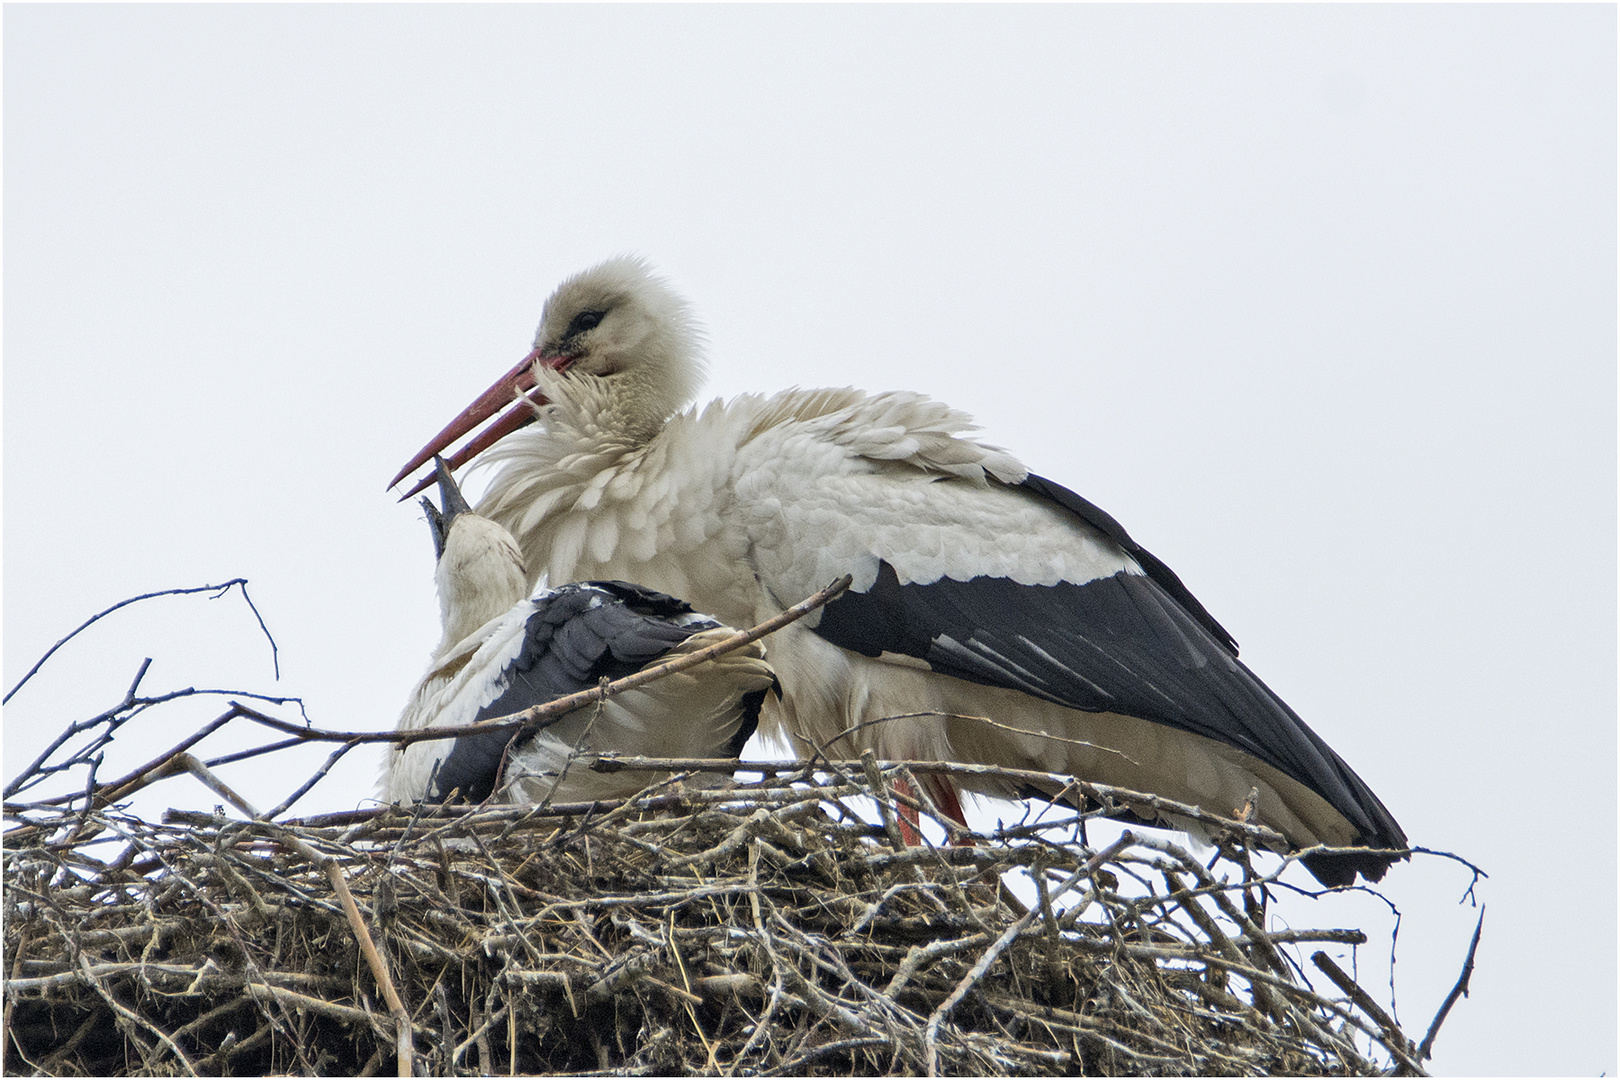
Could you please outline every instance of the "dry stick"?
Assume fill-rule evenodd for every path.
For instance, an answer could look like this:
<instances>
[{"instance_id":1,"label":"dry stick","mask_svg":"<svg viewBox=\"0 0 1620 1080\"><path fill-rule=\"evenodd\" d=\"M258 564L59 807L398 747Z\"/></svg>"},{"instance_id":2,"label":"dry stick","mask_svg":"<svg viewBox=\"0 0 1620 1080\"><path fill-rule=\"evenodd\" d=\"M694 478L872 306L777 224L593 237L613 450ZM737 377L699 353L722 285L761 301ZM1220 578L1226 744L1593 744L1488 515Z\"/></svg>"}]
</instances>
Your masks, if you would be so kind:
<instances>
[{"instance_id":1,"label":"dry stick","mask_svg":"<svg viewBox=\"0 0 1620 1080\"><path fill-rule=\"evenodd\" d=\"M143 961L102 961L90 965L90 973L98 978L121 975L138 974L149 981L152 975L186 980L189 994L200 988L218 987L236 989L267 983L270 978L280 978L286 981L297 981L285 973L269 972L259 981L216 967ZM83 973L76 969L67 969L52 974L6 980L6 990L13 993L44 990L81 984ZM174 1034L183 1034L198 1022L192 1021ZM327 980L317 980L307 983L319 987ZM330 983L346 986L346 982L331 978ZM150 932L146 926L137 927L144 933ZM89 938L90 934L81 934L80 938ZM238 1007L239 1003L234 1003L229 1007Z\"/></svg>"},{"instance_id":2,"label":"dry stick","mask_svg":"<svg viewBox=\"0 0 1620 1080\"><path fill-rule=\"evenodd\" d=\"M322 766L306 782L266 815L267 820L272 820L284 813L318 783L342 757L359 745L357 742L351 741L342 745L330 755Z\"/></svg>"},{"instance_id":3,"label":"dry stick","mask_svg":"<svg viewBox=\"0 0 1620 1080\"><path fill-rule=\"evenodd\" d=\"M0 1075L5 1075L5 1062L10 1041L11 1025L16 998L13 993L7 992L3 1013L3 1021L0 1021ZM29 931L25 928L20 935L13 958L10 982L15 983L19 977L23 955L29 942Z\"/></svg>"},{"instance_id":4,"label":"dry stick","mask_svg":"<svg viewBox=\"0 0 1620 1080\"><path fill-rule=\"evenodd\" d=\"M123 797L156 780L151 776L214 731L246 711L250 711L234 702L228 710L174 747L123 777L103 785L97 791L97 806L104 806Z\"/></svg>"},{"instance_id":5,"label":"dry stick","mask_svg":"<svg viewBox=\"0 0 1620 1080\"><path fill-rule=\"evenodd\" d=\"M1386 1037L1385 1045L1400 1064L1419 1076L1423 1071L1418 1063L1411 1058L1413 1046L1392 1018L1346 973L1324 952L1318 951L1312 955L1312 962L1359 1007L1384 1030Z\"/></svg>"},{"instance_id":6,"label":"dry stick","mask_svg":"<svg viewBox=\"0 0 1620 1080\"><path fill-rule=\"evenodd\" d=\"M510 1007L509 1002L488 1015L468 1037L454 1048L450 1060L452 1068L457 1065L467 1049L475 1044L480 1052L480 1074L492 1066L493 1056L488 1043L488 1032L491 1027L505 1018L507 1012Z\"/></svg>"},{"instance_id":7,"label":"dry stick","mask_svg":"<svg viewBox=\"0 0 1620 1080\"><path fill-rule=\"evenodd\" d=\"M1038 911L1043 922L1045 937L1045 962L1048 979L1055 981L1058 969L1059 934L1049 884L1046 876L1047 864L1038 857L1030 870L1030 876L1034 881L1037 891Z\"/></svg>"},{"instance_id":8,"label":"dry stick","mask_svg":"<svg viewBox=\"0 0 1620 1080\"><path fill-rule=\"evenodd\" d=\"M71 724L47 746L29 766L17 775L4 789L4 797L9 798L22 788L29 778L33 776L53 753L75 735L108 721L135 702L135 694L153 660L149 657L144 659L124 697L120 704L88 720ZM19 683L12 693L23 684ZM45 657L38 663L43 664Z\"/></svg>"},{"instance_id":9,"label":"dry stick","mask_svg":"<svg viewBox=\"0 0 1620 1080\"><path fill-rule=\"evenodd\" d=\"M321 854L300 838L290 833L283 833L281 839L301 856L324 871L337 894L364 956L383 994L395 1024L398 1076L413 1076L414 1057L410 1018L396 990L384 959L378 951L349 888L338 860ZM170 762L171 773L186 770L249 817L265 824L271 824L248 802L211 772L201 761L186 752Z\"/></svg>"},{"instance_id":10,"label":"dry stick","mask_svg":"<svg viewBox=\"0 0 1620 1080\"><path fill-rule=\"evenodd\" d=\"M982 977L1000 954L1033 922L1037 912L1032 910L1026 913L1003 933L930 1016L925 1032L926 1063L928 1076L937 1075L937 1041L939 1028L944 1019ZM1051 898L1055 900L1136 840L1131 831L1127 830L1113 843L1092 857L1052 891Z\"/></svg>"},{"instance_id":11,"label":"dry stick","mask_svg":"<svg viewBox=\"0 0 1620 1080\"><path fill-rule=\"evenodd\" d=\"M221 595L233 586L242 585L245 600L247 579L235 578L221 584L164 590L141 595L121 601L91 617L50 648L3 698L0 704L6 704L52 655L74 637L102 618L126 606L159 596L192 594L202 592L214 592ZM260 617L259 624L270 640L274 656L275 644ZM248 602L257 619L259 614L249 598Z\"/></svg>"},{"instance_id":12,"label":"dry stick","mask_svg":"<svg viewBox=\"0 0 1620 1080\"><path fill-rule=\"evenodd\" d=\"M305 744L306 740L294 737L270 744L224 755L206 760L204 764L213 770L221 766Z\"/></svg>"},{"instance_id":13,"label":"dry stick","mask_svg":"<svg viewBox=\"0 0 1620 1080\"><path fill-rule=\"evenodd\" d=\"M1482 907L1465 961L1463 968L1458 980L1444 1001L1417 1050L1419 1060L1427 1060L1430 1056L1434 1040L1441 1026L1458 998L1467 995L1469 983L1474 966L1475 956L1481 935L1484 911Z\"/></svg>"}]
</instances>

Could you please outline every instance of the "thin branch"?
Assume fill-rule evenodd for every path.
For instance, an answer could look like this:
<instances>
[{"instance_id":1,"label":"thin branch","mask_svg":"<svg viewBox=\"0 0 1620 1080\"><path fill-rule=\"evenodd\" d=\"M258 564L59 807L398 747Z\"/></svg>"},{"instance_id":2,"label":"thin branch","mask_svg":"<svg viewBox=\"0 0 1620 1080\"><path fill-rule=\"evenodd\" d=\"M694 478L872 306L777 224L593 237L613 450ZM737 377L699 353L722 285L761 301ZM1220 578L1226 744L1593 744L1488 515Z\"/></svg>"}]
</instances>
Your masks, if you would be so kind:
<instances>
[{"instance_id":1,"label":"thin branch","mask_svg":"<svg viewBox=\"0 0 1620 1080\"><path fill-rule=\"evenodd\" d=\"M268 821L277 818L299 800L319 782L343 756L356 747L359 743L351 741L342 745L330 755L322 766L306 782L266 815Z\"/></svg>"},{"instance_id":2,"label":"thin branch","mask_svg":"<svg viewBox=\"0 0 1620 1080\"><path fill-rule=\"evenodd\" d=\"M1425 1036L1417 1048L1417 1054L1420 1060L1428 1060L1431 1054L1433 1044L1441 1026L1459 997L1467 995L1469 984L1474 967L1475 955L1480 941L1483 923L1484 911L1482 907L1459 978L1447 996L1433 1020Z\"/></svg>"},{"instance_id":3,"label":"thin branch","mask_svg":"<svg viewBox=\"0 0 1620 1080\"><path fill-rule=\"evenodd\" d=\"M279 651L276 643L260 613L248 593L247 586L247 579L239 579L241 592L244 599L253 613L272 650L272 658L275 681L279 681L280 676L279 667Z\"/></svg>"},{"instance_id":4,"label":"thin branch","mask_svg":"<svg viewBox=\"0 0 1620 1080\"><path fill-rule=\"evenodd\" d=\"M1458 862L1467 867L1472 873L1474 877L1465 893L1465 898L1473 892L1473 887L1479 880L1490 878L1488 873L1470 861L1453 853L1417 846L1410 849L1414 854L1425 854L1437 856Z\"/></svg>"},{"instance_id":5,"label":"thin branch","mask_svg":"<svg viewBox=\"0 0 1620 1080\"><path fill-rule=\"evenodd\" d=\"M217 768L221 766L306 744L309 740L297 737L291 737L280 741L208 759L205 764L211 768Z\"/></svg>"},{"instance_id":6,"label":"thin branch","mask_svg":"<svg viewBox=\"0 0 1620 1080\"><path fill-rule=\"evenodd\" d=\"M457 738L500 730L521 729L525 732L548 727L564 715L586 705L598 702L668 675L683 671L745 646L793 622L830 601L847 588L852 580L848 574L833 584L773 618L712 645L593 688L564 696L526 710L465 725L431 727L408 732L349 731L339 732L297 726L243 707L240 715L255 722L314 741L340 741L410 743L418 741Z\"/></svg>"},{"instance_id":7,"label":"thin branch","mask_svg":"<svg viewBox=\"0 0 1620 1080\"><path fill-rule=\"evenodd\" d=\"M103 744L118 727L145 709L174 700L195 696L217 696L236 695L273 704L296 703L302 713L304 709L303 699L296 697L277 697L236 690L187 688L148 698L128 697L117 706L90 719L72 724L26 768L5 787L4 797L9 798L19 791L38 783L46 776L80 764L84 754ZM70 739L101 724L109 724L109 729L65 762L46 767L48 757ZM130 716L122 717L118 714L134 709ZM249 716L250 709L233 715ZM255 712L251 715L256 719L265 715Z\"/></svg>"},{"instance_id":8,"label":"thin branch","mask_svg":"<svg viewBox=\"0 0 1620 1080\"><path fill-rule=\"evenodd\" d=\"M136 700L135 695L139 685L152 662L150 657L144 659L123 699L119 705L88 720L70 724L4 789L4 797L8 799L22 789L29 779L37 774L52 754L74 736L115 718L117 714L132 706Z\"/></svg>"},{"instance_id":9,"label":"thin branch","mask_svg":"<svg viewBox=\"0 0 1620 1080\"><path fill-rule=\"evenodd\" d=\"M242 586L245 599L247 578L235 578L221 584L163 590L132 597L119 602L91 617L50 648L0 701L0 704L6 704L38 671L51 656L70 640L99 620L126 606L157 597L212 592L219 596L234 586ZM249 598L248 602L268 638L269 632ZM272 637L270 642L274 654L275 644Z\"/></svg>"}]
</instances>

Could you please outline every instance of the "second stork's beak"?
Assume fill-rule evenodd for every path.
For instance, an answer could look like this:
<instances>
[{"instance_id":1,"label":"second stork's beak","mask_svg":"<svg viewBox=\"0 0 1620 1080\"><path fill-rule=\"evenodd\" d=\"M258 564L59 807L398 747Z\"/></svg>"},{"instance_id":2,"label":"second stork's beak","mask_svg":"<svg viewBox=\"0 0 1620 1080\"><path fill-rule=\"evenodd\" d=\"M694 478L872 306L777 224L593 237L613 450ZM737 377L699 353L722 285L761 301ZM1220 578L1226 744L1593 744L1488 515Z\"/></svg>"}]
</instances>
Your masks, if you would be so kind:
<instances>
[{"instance_id":1,"label":"second stork's beak","mask_svg":"<svg viewBox=\"0 0 1620 1080\"><path fill-rule=\"evenodd\" d=\"M515 398L523 398L491 425L453 455L448 463L451 470L458 468L500 439L535 420L534 406L547 404L543 395L528 395L535 385L532 369L535 362L548 362L537 347L454 419L401 470L388 486L392 488L417 468L446 449L459 438L473 430ZM434 474L427 474L400 501L426 489L434 480Z\"/></svg>"},{"instance_id":2,"label":"second stork's beak","mask_svg":"<svg viewBox=\"0 0 1620 1080\"><path fill-rule=\"evenodd\" d=\"M442 512L432 504L431 500L425 497L421 501L427 516L434 542L436 559L442 557L452 522L457 515L472 510L460 491L447 464L442 457L434 455L437 479L440 489Z\"/></svg>"}]
</instances>

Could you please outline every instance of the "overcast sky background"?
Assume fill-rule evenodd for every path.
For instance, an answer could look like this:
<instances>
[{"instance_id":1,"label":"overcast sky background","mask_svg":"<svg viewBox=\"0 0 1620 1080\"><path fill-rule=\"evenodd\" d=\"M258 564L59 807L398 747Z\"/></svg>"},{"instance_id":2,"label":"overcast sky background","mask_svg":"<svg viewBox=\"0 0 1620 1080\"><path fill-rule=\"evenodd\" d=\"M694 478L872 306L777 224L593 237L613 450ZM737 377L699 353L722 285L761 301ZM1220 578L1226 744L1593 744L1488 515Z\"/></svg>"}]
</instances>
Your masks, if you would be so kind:
<instances>
[{"instance_id":1,"label":"overcast sky background","mask_svg":"<svg viewBox=\"0 0 1620 1080\"><path fill-rule=\"evenodd\" d=\"M301 696L326 728L389 728L438 637L430 541L419 510L382 490L399 465L527 348L544 298L562 277L619 252L643 253L690 298L709 332L712 396L817 384L922 390L976 413L988 438L1107 509L1177 572L1244 646L1244 659L1361 773L1419 844L1463 854L1492 873L1473 993L1448 1020L1433 1063L1439 1073L1615 1073L1615 10L1612 6L1130 7L7 7L4 12L5 683L9 688L51 644L92 613L136 593L244 576L281 649L282 680L240 599L165 598L117 613L65 648L5 712L7 778L64 725L116 703L147 655L146 692L197 685ZM1395 982L1402 1022L1419 1037L1457 974L1475 918L1458 865L1422 857L1392 870L1383 891L1403 914ZM1363 925L1375 940L1358 955L1363 984L1387 992L1389 909L1369 897L1284 907L1294 925ZM114 746L105 773L132 768L223 710L215 698L152 710ZM363 750L304 800L301 812L352 807L369 796L378 758ZM227 771L261 808L279 802L325 754ZM176 780L141 806L212 807L212 793Z\"/></svg>"}]
</instances>

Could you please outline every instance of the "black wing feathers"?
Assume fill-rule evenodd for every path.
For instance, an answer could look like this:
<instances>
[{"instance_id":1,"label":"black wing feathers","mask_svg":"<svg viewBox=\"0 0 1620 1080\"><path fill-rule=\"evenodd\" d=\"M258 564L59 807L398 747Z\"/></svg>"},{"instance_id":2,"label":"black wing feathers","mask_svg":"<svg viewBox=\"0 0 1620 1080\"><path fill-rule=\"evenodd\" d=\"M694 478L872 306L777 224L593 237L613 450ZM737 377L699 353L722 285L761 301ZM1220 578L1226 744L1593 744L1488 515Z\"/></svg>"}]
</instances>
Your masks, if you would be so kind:
<instances>
[{"instance_id":1,"label":"black wing feathers","mask_svg":"<svg viewBox=\"0 0 1620 1080\"><path fill-rule=\"evenodd\" d=\"M1078 710L1114 712L1181 729L1228 744L1283 772L1321 795L1374 846L1404 847L1405 835L1370 789L1305 723L1238 660L1232 640L1163 564L1132 542L1115 520L1070 491L1033 476L1022 486L1066 507L1132 553L1146 574L1123 572L1081 584L1023 585L1010 579L987 577L902 585L892 565L881 561L876 581L866 593L847 592L827 606L813 631L834 644L874 658L886 651L925 660L933 671L981 684L1015 689Z\"/></svg>"},{"instance_id":2,"label":"black wing feathers","mask_svg":"<svg viewBox=\"0 0 1620 1080\"><path fill-rule=\"evenodd\" d=\"M511 731L496 731L488 733L463 737L456 740L449 753L441 759L434 774L428 795L429 801L442 802L448 800L455 791L460 799L477 803L490 797L501 770L502 760L512 735Z\"/></svg>"},{"instance_id":3,"label":"black wing feathers","mask_svg":"<svg viewBox=\"0 0 1620 1080\"><path fill-rule=\"evenodd\" d=\"M617 679L640 670L697 632L720 625L707 620L674 623L673 618L693 613L688 604L657 592L621 582L592 582L564 586L532 601L536 609L527 622L524 647L502 675L509 680L506 690L478 714L477 720L516 712L598 685L602 678Z\"/></svg>"},{"instance_id":4,"label":"black wing feathers","mask_svg":"<svg viewBox=\"0 0 1620 1080\"><path fill-rule=\"evenodd\" d=\"M534 610L526 622L522 650L501 672L490 675L505 684L501 693L477 713L475 721L509 715L598 685L603 678L614 679L635 673L696 633L720 625L710 620L686 618L693 610L684 602L643 587L615 581L569 584L531 600ZM498 731L459 739L440 765L432 796L440 799L458 786L467 798L477 802L491 795L511 733Z\"/></svg>"},{"instance_id":5,"label":"black wing feathers","mask_svg":"<svg viewBox=\"0 0 1620 1080\"><path fill-rule=\"evenodd\" d=\"M1167 565L1133 540L1119 522L1100 508L1076 493L1050 480L1031 473L1017 487L1035 494L1068 510L1110 538L1135 559L1147 575L1156 582L1235 656L1239 653L1237 644L1230 634L1214 619Z\"/></svg>"}]
</instances>

